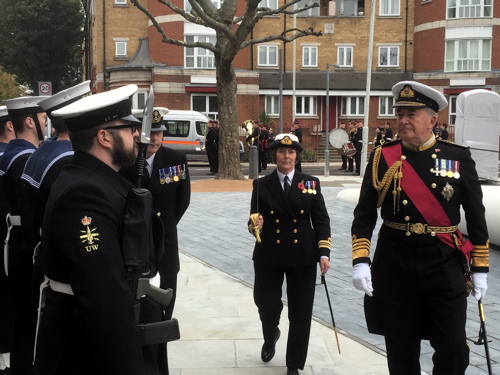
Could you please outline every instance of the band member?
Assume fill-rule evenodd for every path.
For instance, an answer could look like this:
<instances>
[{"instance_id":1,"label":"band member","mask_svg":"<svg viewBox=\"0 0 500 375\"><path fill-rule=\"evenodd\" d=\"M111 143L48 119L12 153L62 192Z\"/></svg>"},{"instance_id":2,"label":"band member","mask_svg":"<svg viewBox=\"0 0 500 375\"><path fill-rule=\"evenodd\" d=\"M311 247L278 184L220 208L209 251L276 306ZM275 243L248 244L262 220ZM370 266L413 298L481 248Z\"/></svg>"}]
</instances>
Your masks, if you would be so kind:
<instances>
[{"instance_id":1,"label":"band member","mask_svg":"<svg viewBox=\"0 0 500 375\"><path fill-rule=\"evenodd\" d=\"M303 149L296 136L289 134L279 134L269 147L278 168L267 176L254 180L250 214L249 229L257 238L253 255L255 272L254 299L258 308L263 331L264 341L261 352L262 362L268 362L275 356L275 345L280 336L279 323L283 305L281 299L284 276L287 282L289 329L286 357L287 375L297 375L299 369L303 369L306 361L311 323L317 268L319 261L321 274L325 274L329 268L330 240L330 222L318 179L295 170L298 155Z\"/></svg>"},{"instance_id":2,"label":"band member","mask_svg":"<svg viewBox=\"0 0 500 375\"><path fill-rule=\"evenodd\" d=\"M129 285L123 255L122 228L127 196L134 186L118 174L118 170L135 163L135 139L139 122L131 113L132 96L137 92L137 85L129 85L118 89L90 96L53 112L53 116L63 118L69 130L74 153L71 163L65 167L52 187L44 217L42 235L42 252L46 254L45 273L50 285L45 289L45 306L39 325L35 361L35 374L145 374L141 344L134 308L135 297Z\"/></svg>"},{"instance_id":3,"label":"band member","mask_svg":"<svg viewBox=\"0 0 500 375\"><path fill-rule=\"evenodd\" d=\"M345 153L342 153L341 157L342 163L341 168L338 169L341 170L347 170L348 160L347 154L346 156ZM339 128L344 130L346 131L345 123L340 123L339 126ZM352 160L351 158L351 162L352 164Z\"/></svg>"},{"instance_id":4,"label":"band member","mask_svg":"<svg viewBox=\"0 0 500 375\"><path fill-rule=\"evenodd\" d=\"M357 121L355 127L356 131L353 136L352 141L357 152L354 154L353 159L354 157L355 170L354 175L360 175L361 163L361 156L363 145L363 122L361 121Z\"/></svg>"},{"instance_id":5,"label":"band member","mask_svg":"<svg viewBox=\"0 0 500 375\"><path fill-rule=\"evenodd\" d=\"M6 245L4 249L7 262L7 269L14 301L15 317L13 339L10 362L12 374L32 374L33 351L36 323L36 308L31 297L31 279L33 264L33 249L30 229L33 218L33 213L28 204L28 197L24 182L21 177L25 165L30 155L36 150L43 138L46 125L46 112L37 104L46 97L34 96L6 100L5 103L17 137L10 141L0 161L0 174L3 186L3 191L8 202L10 209L7 219L8 225L8 233L5 239Z\"/></svg>"},{"instance_id":6,"label":"band member","mask_svg":"<svg viewBox=\"0 0 500 375\"><path fill-rule=\"evenodd\" d=\"M438 112L448 106L445 97L438 91L428 86L412 81L404 81L396 84L392 89L395 101L399 139L385 144L372 152L363 182L352 225L353 285L365 293L365 313L369 332L385 336L388 365L391 374L417 375L421 373L419 360L421 340L426 338L435 350L433 374L464 375L469 362L469 350L465 331L467 299L466 283L463 277L469 267L466 259L471 258L470 268L473 285L472 292L475 298L482 299L487 291L486 275L489 269L488 252L489 244L481 188L475 166L468 148L437 140L432 131ZM378 238L372 264L370 269L370 244L379 206L383 223ZM464 242L458 229L461 206L465 212L470 243Z\"/></svg>"},{"instance_id":7,"label":"band member","mask_svg":"<svg viewBox=\"0 0 500 375\"><path fill-rule=\"evenodd\" d=\"M391 128L390 122L386 121L384 123L384 139L385 143L390 142L393 140L393 132Z\"/></svg>"}]
</instances>

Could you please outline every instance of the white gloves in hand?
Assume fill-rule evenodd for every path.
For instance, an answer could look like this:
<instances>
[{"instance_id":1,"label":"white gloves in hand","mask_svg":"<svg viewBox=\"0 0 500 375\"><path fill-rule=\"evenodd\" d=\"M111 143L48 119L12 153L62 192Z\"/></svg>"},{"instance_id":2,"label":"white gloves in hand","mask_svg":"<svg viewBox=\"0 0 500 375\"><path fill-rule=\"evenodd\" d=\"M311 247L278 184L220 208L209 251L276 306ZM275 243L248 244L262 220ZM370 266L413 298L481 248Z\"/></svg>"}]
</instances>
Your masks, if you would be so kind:
<instances>
[{"instance_id":1,"label":"white gloves in hand","mask_svg":"<svg viewBox=\"0 0 500 375\"><path fill-rule=\"evenodd\" d=\"M475 298L479 301L480 299L484 298L485 295L487 290L487 273L483 273L480 272L476 273L471 273L472 289L472 293Z\"/></svg>"},{"instance_id":2,"label":"white gloves in hand","mask_svg":"<svg viewBox=\"0 0 500 375\"><path fill-rule=\"evenodd\" d=\"M353 266L353 270L352 279L354 287L359 290L364 292L371 298L373 290L371 276L371 272L370 267L368 263L359 263Z\"/></svg>"}]
</instances>

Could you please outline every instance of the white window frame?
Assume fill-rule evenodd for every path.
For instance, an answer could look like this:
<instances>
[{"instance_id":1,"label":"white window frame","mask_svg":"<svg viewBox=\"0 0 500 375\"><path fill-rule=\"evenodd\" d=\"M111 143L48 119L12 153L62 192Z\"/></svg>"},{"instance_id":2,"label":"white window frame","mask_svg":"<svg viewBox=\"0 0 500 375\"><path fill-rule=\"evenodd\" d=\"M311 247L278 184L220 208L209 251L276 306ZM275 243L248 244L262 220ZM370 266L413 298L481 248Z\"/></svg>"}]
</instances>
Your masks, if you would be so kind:
<instances>
[{"instance_id":1,"label":"white window frame","mask_svg":"<svg viewBox=\"0 0 500 375\"><path fill-rule=\"evenodd\" d=\"M268 8L274 10L278 8L278 0L261 0L260 4L259 2L259 7L263 7Z\"/></svg>"},{"instance_id":2,"label":"white window frame","mask_svg":"<svg viewBox=\"0 0 500 375\"><path fill-rule=\"evenodd\" d=\"M341 116L359 116L364 115L364 106L365 96L354 96L352 97L346 96L341 98Z\"/></svg>"},{"instance_id":3,"label":"white window frame","mask_svg":"<svg viewBox=\"0 0 500 375\"><path fill-rule=\"evenodd\" d=\"M457 112L456 114L457 105L457 101L458 95L450 95L448 99L449 103L449 119L448 123L450 127L455 125L456 123L456 118Z\"/></svg>"},{"instance_id":4,"label":"white window frame","mask_svg":"<svg viewBox=\"0 0 500 375\"><path fill-rule=\"evenodd\" d=\"M353 65L353 46L338 46L337 51L337 65L341 67L352 67ZM348 62L348 58L350 58L350 63ZM343 53L340 51L344 51Z\"/></svg>"},{"instance_id":5,"label":"white window frame","mask_svg":"<svg viewBox=\"0 0 500 375\"><path fill-rule=\"evenodd\" d=\"M279 109L280 103L279 96L270 95L266 95L265 98L265 110L268 115L273 116L279 116L280 112L280 107Z\"/></svg>"},{"instance_id":6,"label":"white window frame","mask_svg":"<svg viewBox=\"0 0 500 375\"><path fill-rule=\"evenodd\" d=\"M184 0L184 10L187 12L191 12L192 8L191 5L188 0ZM223 2L223 0L212 0L212 4L217 8L215 9L220 9L221 6Z\"/></svg>"},{"instance_id":7,"label":"white window frame","mask_svg":"<svg viewBox=\"0 0 500 375\"><path fill-rule=\"evenodd\" d=\"M119 40L120 41L115 41L115 57L127 57L127 53L128 45L127 41ZM124 53L118 53L123 51L124 49Z\"/></svg>"},{"instance_id":8,"label":"white window frame","mask_svg":"<svg viewBox=\"0 0 500 375\"><path fill-rule=\"evenodd\" d=\"M316 108L316 97L314 96L296 96L295 115L298 116L316 116L317 111Z\"/></svg>"},{"instance_id":9,"label":"white window frame","mask_svg":"<svg viewBox=\"0 0 500 375\"><path fill-rule=\"evenodd\" d=\"M399 67L399 46L389 45L385 45L387 46L379 46L379 50L378 65L380 67ZM383 52L385 52L386 56L388 56L386 65L381 62ZM391 56L394 52L395 50L396 54L396 62L395 64L391 64Z\"/></svg>"},{"instance_id":10,"label":"white window frame","mask_svg":"<svg viewBox=\"0 0 500 375\"><path fill-rule=\"evenodd\" d=\"M210 105L210 101L216 101L214 102L218 107L217 100L217 96L215 93L205 94L199 93L195 93L191 95L191 109L197 111L198 111L208 116L209 118L217 120L218 118L218 108L217 111L211 111ZM205 106L204 110L199 110L202 108L196 108L195 110L193 102L194 101L194 97L205 97Z\"/></svg>"},{"instance_id":11,"label":"white window frame","mask_svg":"<svg viewBox=\"0 0 500 375\"><path fill-rule=\"evenodd\" d=\"M393 107L394 101L394 97L392 96L380 96L379 99L379 111L378 109L379 114L378 115L382 117L391 117L395 116L395 112Z\"/></svg>"},{"instance_id":12,"label":"white window frame","mask_svg":"<svg viewBox=\"0 0 500 375\"><path fill-rule=\"evenodd\" d=\"M492 47L492 40L488 38L483 39L465 39L447 40L445 44L445 65L444 70L447 72L482 71L491 71ZM466 56L459 56L459 54L464 52L465 50ZM489 56L485 56L486 53Z\"/></svg>"},{"instance_id":13,"label":"white window frame","mask_svg":"<svg viewBox=\"0 0 500 375\"><path fill-rule=\"evenodd\" d=\"M200 69L215 69L214 53L207 49L199 47L185 47L184 50L184 64L185 68ZM203 43L211 43L215 45L216 41L216 35L185 35L185 41L188 43L202 42ZM190 63L187 62L192 60L192 64Z\"/></svg>"},{"instance_id":14,"label":"white window frame","mask_svg":"<svg viewBox=\"0 0 500 375\"><path fill-rule=\"evenodd\" d=\"M143 90L139 89L132 97L132 108L135 109L143 110L145 106L146 101L149 94L147 90Z\"/></svg>"},{"instance_id":15,"label":"white window frame","mask_svg":"<svg viewBox=\"0 0 500 375\"><path fill-rule=\"evenodd\" d=\"M125 5L127 4L127 0L114 0L114 4L119 5Z\"/></svg>"},{"instance_id":16,"label":"white window frame","mask_svg":"<svg viewBox=\"0 0 500 375\"><path fill-rule=\"evenodd\" d=\"M277 67L278 65L278 45L266 44L259 44L258 47L258 60L257 64L258 66L262 66ZM264 54L265 60L264 62L261 62L261 58L262 54ZM274 50L274 56L269 53ZM271 61L271 57L274 57L274 61Z\"/></svg>"},{"instance_id":17,"label":"white window frame","mask_svg":"<svg viewBox=\"0 0 500 375\"><path fill-rule=\"evenodd\" d=\"M380 16L399 16L400 14L400 0L380 0L379 13Z\"/></svg>"},{"instance_id":18,"label":"white window frame","mask_svg":"<svg viewBox=\"0 0 500 375\"><path fill-rule=\"evenodd\" d=\"M297 17L319 17L320 15L320 6L317 7L308 9L308 10L297 13ZM318 2L317 0L300 0L299 2L295 4L294 9L299 9L306 6L311 5Z\"/></svg>"},{"instance_id":19,"label":"white window frame","mask_svg":"<svg viewBox=\"0 0 500 375\"><path fill-rule=\"evenodd\" d=\"M463 2L464 0L447 0L447 19L470 18L488 18L493 16L493 0L476 0L474 1L479 1L479 4L472 4L474 0L466 0L470 3L464 5Z\"/></svg>"},{"instance_id":20,"label":"white window frame","mask_svg":"<svg viewBox=\"0 0 500 375\"><path fill-rule=\"evenodd\" d=\"M344 16L348 17L353 16L357 16L358 12L357 10L358 8L357 0L337 0L336 3L336 15L339 16Z\"/></svg>"},{"instance_id":21,"label":"white window frame","mask_svg":"<svg viewBox=\"0 0 500 375\"><path fill-rule=\"evenodd\" d=\"M318 67L318 48L317 46L305 45L302 50L302 66L306 68L314 68Z\"/></svg>"}]
</instances>

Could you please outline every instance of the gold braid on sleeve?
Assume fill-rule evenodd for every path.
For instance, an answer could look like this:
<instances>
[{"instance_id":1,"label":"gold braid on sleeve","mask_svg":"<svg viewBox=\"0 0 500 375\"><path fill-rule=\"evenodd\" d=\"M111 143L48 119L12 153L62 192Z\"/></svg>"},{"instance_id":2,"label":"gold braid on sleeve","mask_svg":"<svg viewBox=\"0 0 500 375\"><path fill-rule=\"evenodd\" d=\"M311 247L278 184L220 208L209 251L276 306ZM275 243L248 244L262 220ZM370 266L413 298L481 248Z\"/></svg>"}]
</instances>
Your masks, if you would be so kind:
<instances>
[{"instance_id":1,"label":"gold braid on sleeve","mask_svg":"<svg viewBox=\"0 0 500 375\"><path fill-rule=\"evenodd\" d=\"M353 234L352 239L352 259L355 260L359 258L365 258L369 257L370 251L370 240L366 238L357 238L357 236Z\"/></svg>"},{"instance_id":2,"label":"gold braid on sleeve","mask_svg":"<svg viewBox=\"0 0 500 375\"><path fill-rule=\"evenodd\" d=\"M472 252L472 266L479 267L489 267L489 240L487 240L485 245L474 245L474 248Z\"/></svg>"},{"instance_id":3,"label":"gold braid on sleeve","mask_svg":"<svg viewBox=\"0 0 500 375\"><path fill-rule=\"evenodd\" d=\"M378 168L382 150L381 146L375 150L372 168L372 182L373 186L378 192L378 197L377 208L381 207L392 181L393 183L393 190L392 192L393 196L394 214L399 208L400 195L402 188L401 189L402 170L402 161L398 160L387 170L382 179L382 181L379 181L378 174Z\"/></svg>"}]
</instances>

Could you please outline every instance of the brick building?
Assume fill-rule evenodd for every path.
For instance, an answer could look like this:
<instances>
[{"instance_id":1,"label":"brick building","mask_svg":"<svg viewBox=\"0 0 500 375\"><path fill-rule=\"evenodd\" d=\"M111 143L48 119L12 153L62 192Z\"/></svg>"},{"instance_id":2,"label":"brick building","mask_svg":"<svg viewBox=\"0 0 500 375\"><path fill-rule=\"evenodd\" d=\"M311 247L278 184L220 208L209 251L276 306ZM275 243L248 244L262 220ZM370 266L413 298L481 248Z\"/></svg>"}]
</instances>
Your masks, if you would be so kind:
<instances>
[{"instance_id":1,"label":"brick building","mask_svg":"<svg viewBox=\"0 0 500 375\"><path fill-rule=\"evenodd\" d=\"M322 30L322 37L305 37L286 44L275 40L241 50L234 62L238 85L237 98L240 123L248 119L256 119L263 110L275 121L275 131L279 122L279 94L283 94L282 131L287 131L295 118L302 123L305 148L317 150L327 125L326 101L329 97L329 130L338 126L339 121L364 119L367 77L371 2L363 0L320 0L320 6L299 14L295 17L282 15L265 17L257 23L251 37L258 38L293 28ZM494 40L499 40L498 9L494 9L492 0L480 0L481 5L462 6L455 0L376 0L371 72L371 87L369 105L370 140L375 135L374 128L387 120L395 124L391 86L400 80L415 79L442 90L452 103L460 91L478 87L487 87L499 92L499 48L493 48ZM137 83L140 89L134 100L134 107L141 109L151 83L155 90L155 105L176 109L193 109L217 119L216 84L213 53L201 48L185 48L162 43L161 36L146 16L126 0L85 0L84 5L87 12L84 79L91 79L93 90L102 91L129 83ZM215 42L215 31L189 22L154 0L140 0L141 4L149 9L160 26L172 39ZM471 55L452 57L452 49L461 50L463 43L476 45L471 39L481 39L481 57L479 62ZM274 9L284 4L284 0L262 0L261 5ZM453 123L453 109L448 113L443 113L440 121ZM174 4L183 9L190 6L187 1L175 0ZM244 11L246 2L239 0L237 15ZM317 1L301 0L300 7ZM280 55L283 73L280 77ZM330 81L327 93L327 76Z\"/></svg>"}]
</instances>

